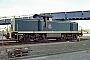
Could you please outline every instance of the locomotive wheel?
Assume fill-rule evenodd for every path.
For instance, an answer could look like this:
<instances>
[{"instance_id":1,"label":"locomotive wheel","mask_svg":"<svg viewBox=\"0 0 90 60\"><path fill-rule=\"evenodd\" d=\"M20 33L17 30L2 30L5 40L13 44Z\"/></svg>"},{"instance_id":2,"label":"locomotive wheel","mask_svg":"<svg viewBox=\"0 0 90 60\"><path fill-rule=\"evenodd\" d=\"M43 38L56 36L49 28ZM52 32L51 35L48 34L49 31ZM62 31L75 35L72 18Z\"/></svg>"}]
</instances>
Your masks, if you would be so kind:
<instances>
[{"instance_id":1,"label":"locomotive wheel","mask_svg":"<svg viewBox=\"0 0 90 60\"><path fill-rule=\"evenodd\" d=\"M40 35L38 38L38 42L45 43L46 41L46 37L43 33L43 35Z\"/></svg>"}]
</instances>

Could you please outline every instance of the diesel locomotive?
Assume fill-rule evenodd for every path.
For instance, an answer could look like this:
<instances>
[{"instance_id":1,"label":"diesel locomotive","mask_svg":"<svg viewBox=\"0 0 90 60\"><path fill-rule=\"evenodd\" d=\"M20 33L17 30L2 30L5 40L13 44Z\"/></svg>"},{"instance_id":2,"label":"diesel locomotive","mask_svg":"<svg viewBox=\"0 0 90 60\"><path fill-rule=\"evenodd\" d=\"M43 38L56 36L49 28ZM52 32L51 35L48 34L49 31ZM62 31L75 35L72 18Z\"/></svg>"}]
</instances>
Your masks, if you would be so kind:
<instances>
[{"instance_id":1,"label":"diesel locomotive","mask_svg":"<svg viewBox=\"0 0 90 60\"><path fill-rule=\"evenodd\" d=\"M51 39L60 40L58 41L63 40L68 40L77 39L78 36L82 36L82 32L78 32L78 23L74 22L66 21L59 21L52 19L52 16L48 15L50 16L42 15L35 14L33 17L33 19L29 19L19 18L15 18L11 19L11 31L9 35L9 38L13 39L17 39L19 43L20 42L28 42L32 41L45 42L49 40L47 39Z\"/></svg>"}]
</instances>

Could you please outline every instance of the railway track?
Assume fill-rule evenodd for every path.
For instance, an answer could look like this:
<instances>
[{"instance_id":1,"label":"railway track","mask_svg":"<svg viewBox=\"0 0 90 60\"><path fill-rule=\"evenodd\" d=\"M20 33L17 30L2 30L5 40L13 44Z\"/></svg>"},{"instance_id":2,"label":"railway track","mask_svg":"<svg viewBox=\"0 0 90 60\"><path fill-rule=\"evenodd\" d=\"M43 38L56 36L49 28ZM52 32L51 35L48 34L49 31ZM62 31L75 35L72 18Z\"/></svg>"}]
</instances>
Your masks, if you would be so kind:
<instances>
[{"instance_id":1,"label":"railway track","mask_svg":"<svg viewBox=\"0 0 90 60\"><path fill-rule=\"evenodd\" d=\"M37 44L37 42L31 42L31 43L33 46L30 45L29 47L31 47L33 51L32 52L30 52L30 54L28 56L24 56L24 57L17 57L17 58L15 58L15 60L17 59L30 59L30 58L35 58L35 57L43 57L43 56L57 55L57 54L63 54L63 53L71 53L71 52L77 52L77 51L90 50L90 45L89 45L90 42L88 39L87 41L82 41L82 42L74 42L74 44L71 43L60 44L60 43L57 44L58 41L57 42L55 41L56 43L54 44L51 42L46 43L46 44L44 43L45 45L42 45L43 43L41 45ZM21 43L19 44L20 45L20 44L26 44L26 43ZM16 42L16 44L15 45L19 43ZM47 44L50 43L50 45ZM28 42L27 44L29 44ZM37 45L39 45L38 47ZM34 43L36 43L34 44ZM54 42L54 41L53 41ZM33 44L32 43L33 43ZM36 44L36 45L35 45ZM22 45L23 46L23 45ZM26 46L26 45L25 45ZM83 48L84 47L84 48ZM13 58L14 59L14 58ZM11 60L12 60L12 59Z\"/></svg>"},{"instance_id":2,"label":"railway track","mask_svg":"<svg viewBox=\"0 0 90 60\"><path fill-rule=\"evenodd\" d=\"M17 42L17 40L8 40L4 39L6 40L0 40L0 46L5 45L3 46L10 45L16 45L29 44L33 44L44 43L48 43L57 42L59 41L51 40L47 42L34 42L36 41L28 42Z\"/></svg>"},{"instance_id":3,"label":"railway track","mask_svg":"<svg viewBox=\"0 0 90 60\"><path fill-rule=\"evenodd\" d=\"M10 58L8 59L29 59L42 57L55 55L61 54L72 53L77 52L84 51L86 50L79 50L75 51L70 51L62 52L50 53L44 53L42 52L43 55L33 56L28 56L22 57ZM87 50L86 51L88 54L88 50L90 50L90 49L85 49ZM39 52L38 51L38 53L39 53Z\"/></svg>"},{"instance_id":4,"label":"railway track","mask_svg":"<svg viewBox=\"0 0 90 60\"><path fill-rule=\"evenodd\" d=\"M61 52L57 51L57 52L50 53L52 52L33 52L31 53L30 51L28 56L18 57L12 58L8 58L9 60L16 59L14 60L19 59L29 59L42 57L55 55L62 54L70 53L82 51L86 51L86 53L90 53L87 51L90 50L90 49L83 49L85 50L81 49L76 49L78 50L72 50L64 51L64 50ZM36 55L31 55L33 53Z\"/></svg>"},{"instance_id":5,"label":"railway track","mask_svg":"<svg viewBox=\"0 0 90 60\"><path fill-rule=\"evenodd\" d=\"M10 40L4 39L6 40L0 40L0 46L5 45L3 46L12 45L16 45L29 44L36 44L43 43L47 43L60 42L66 42L66 40L59 40L61 41L55 40L50 40L46 42L34 42L36 41L28 42L17 42L17 40ZM81 39L81 41L85 40L89 40L87 39ZM72 39L72 41L73 41L73 40Z\"/></svg>"}]
</instances>

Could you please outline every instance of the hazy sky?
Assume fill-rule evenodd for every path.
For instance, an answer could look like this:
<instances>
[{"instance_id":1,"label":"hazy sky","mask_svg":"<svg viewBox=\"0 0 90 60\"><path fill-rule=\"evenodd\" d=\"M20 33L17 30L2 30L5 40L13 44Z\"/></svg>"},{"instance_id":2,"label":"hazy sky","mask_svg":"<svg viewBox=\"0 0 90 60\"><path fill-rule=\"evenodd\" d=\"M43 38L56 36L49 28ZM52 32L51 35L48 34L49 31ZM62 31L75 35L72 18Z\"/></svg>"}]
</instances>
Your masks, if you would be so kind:
<instances>
[{"instance_id":1,"label":"hazy sky","mask_svg":"<svg viewBox=\"0 0 90 60\"><path fill-rule=\"evenodd\" d=\"M90 0L0 0L0 16L13 15L17 15L21 14L19 15L26 14L40 13L47 12L57 12L64 11L62 12L69 11L74 11L83 10L81 11L85 10L89 10L90 8L89 9L90 5Z\"/></svg>"},{"instance_id":2,"label":"hazy sky","mask_svg":"<svg viewBox=\"0 0 90 60\"><path fill-rule=\"evenodd\" d=\"M62 12L75 11L79 11L90 10L90 0L0 0L0 16L6 16L21 15L25 15L29 14L27 15L37 13L41 13L50 12L48 13L53 12ZM89 28L88 25L89 27L90 21L79 21L79 25L85 28Z\"/></svg>"}]
</instances>

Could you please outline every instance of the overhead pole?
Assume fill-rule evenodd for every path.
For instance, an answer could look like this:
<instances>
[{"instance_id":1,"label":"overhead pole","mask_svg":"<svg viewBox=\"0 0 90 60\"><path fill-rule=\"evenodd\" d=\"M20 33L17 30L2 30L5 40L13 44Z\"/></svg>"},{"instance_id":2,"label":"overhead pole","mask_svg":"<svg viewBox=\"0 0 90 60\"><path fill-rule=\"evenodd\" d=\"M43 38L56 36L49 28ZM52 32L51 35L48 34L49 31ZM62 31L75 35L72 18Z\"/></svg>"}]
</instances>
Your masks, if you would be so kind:
<instances>
[{"instance_id":1,"label":"overhead pole","mask_svg":"<svg viewBox=\"0 0 90 60\"><path fill-rule=\"evenodd\" d=\"M3 31L1 31L2 35L2 46L4 46L3 41Z\"/></svg>"}]
</instances>

